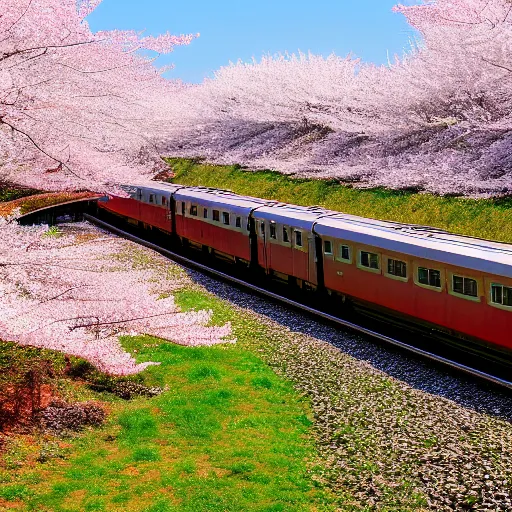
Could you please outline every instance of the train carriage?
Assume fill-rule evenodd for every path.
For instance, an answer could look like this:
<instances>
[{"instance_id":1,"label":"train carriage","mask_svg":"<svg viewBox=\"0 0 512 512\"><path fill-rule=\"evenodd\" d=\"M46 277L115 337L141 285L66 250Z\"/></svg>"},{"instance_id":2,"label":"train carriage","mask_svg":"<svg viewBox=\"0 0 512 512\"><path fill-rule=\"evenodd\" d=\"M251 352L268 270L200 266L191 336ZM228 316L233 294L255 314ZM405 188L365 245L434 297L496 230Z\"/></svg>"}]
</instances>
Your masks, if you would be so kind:
<instances>
[{"instance_id":1,"label":"train carriage","mask_svg":"<svg viewBox=\"0 0 512 512\"><path fill-rule=\"evenodd\" d=\"M98 203L99 208L146 229L156 229L178 236L184 245L206 250L222 258L260 268L268 275L309 290L318 288L350 300L360 310L411 327L437 331L436 337L466 340L468 348L487 344L490 353L500 349L512 353L512 246L499 243L455 235L435 229L367 219L313 207L303 207L237 195L226 191L161 183L150 186L125 186L126 197L112 197ZM335 308L343 305L333 297L332 303Z\"/></svg>"},{"instance_id":2,"label":"train carriage","mask_svg":"<svg viewBox=\"0 0 512 512\"><path fill-rule=\"evenodd\" d=\"M176 204L176 233L183 242L197 248L209 250L218 256L244 263L249 265L251 260L250 225L251 212L255 209L272 202L264 200L236 195L230 192L199 187L180 189L174 196Z\"/></svg>"},{"instance_id":3,"label":"train carriage","mask_svg":"<svg viewBox=\"0 0 512 512\"><path fill-rule=\"evenodd\" d=\"M171 219L171 210L173 202L173 194L182 187L177 185L162 183L155 184L153 187L141 186L128 186L124 185L120 188L126 193L127 197L114 196L110 196L106 202L99 202L98 206L110 213L126 217L130 223L139 225L145 228L157 228L167 233L171 233L173 231Z\"/></svg>"},{"instance_id":4,"label":"train carriage","mask_svg":"<svg viewBox=\"0 0 512 512\"><path fill-rule=\"evenodd\" d=\"M426 228L416 228L337 214L318 219L312 230L321 238L325 288L332 292L403 315L413 321L427 324L463 338L489 342L512 350L512 246L459 236Z\"/></svg>"},{"instance_id":5,"label":"train carriage","mask_svg":"<svg viewBox=\"0 0 512 512\"><path fill-rule=\"evenodd\" d=\"M313 207L309 208L280 203L270 206L258 208L253 214L257 236L258 250L258 263L264 269L266 273L303 287L317 288L318 283L318 277L315 253L315 238L312 233L312 228L314 224L326 211L320 208Z\"/></svg>"}]
</instances>

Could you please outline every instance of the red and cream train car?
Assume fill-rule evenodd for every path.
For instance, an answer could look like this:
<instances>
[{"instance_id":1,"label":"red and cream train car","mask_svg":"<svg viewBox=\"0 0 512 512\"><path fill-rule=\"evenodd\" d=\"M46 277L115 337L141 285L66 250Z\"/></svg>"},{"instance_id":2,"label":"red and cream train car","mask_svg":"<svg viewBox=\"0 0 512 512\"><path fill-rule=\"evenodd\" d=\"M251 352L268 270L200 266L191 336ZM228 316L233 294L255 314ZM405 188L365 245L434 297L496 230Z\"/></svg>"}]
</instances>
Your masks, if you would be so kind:
<instances>
[{"instance_id":1,"label":"red and cream train car","mask_svg":"<svg viewBox=\"0 0 512 512\"><path fill-rule=\"evenodd\" d=\"M327 211L314 207L310 208L280 203L262 207L254 211L253 215L257 235L258 251L258 264L268 274L289 282L290 278L301 287L315 288L318 284L315 239L312 230L314 223Z\"/></svg>"},{"instance_id":2,"label":"red and cream train car","mask_svg":"<svg viewBox=\"0 0 512 512\"><path fill-rule=\"evenodd\" d=\"M149 187L123 187L130 197L113 197L97 206L144 228L151 227L178 236L184 245L205 249L217 256L263 269L267 274L308 289L323 288L334 295L340 295L368 308L389 314L409 322L429 327L465 339L485 342L512 351L512 246L459 236L427 228L371 220L312 207L308 208L243 196L220 190L157 183Z\"/></svg>"},{"instance_id":3,"label":"red and cream train car","mask_svg":"<svg viewBox=\"0 0 512 512\"><path fill-rule=\"evenodd\" d=\"M362 302L383 308L390 313L398 313L415 322L419 321L451 333L512 349L512 246L455 235L425 228L388 223L339 214L319 218L312 231L321 238L325 287L329 290Z\"/></svg>"},{"instance_id":4,"label":"red and cream train car","mask_svg":"<svg viewBox=\"0 0 512 512\"><path fill-rule=\"evenodd\" d=\"M171 210L173 202L173 196L182 186L161 183L153 187L141 186L122 186L121 188L127 195L128 197L110 196L107 201L99 201L97 206L113 214L127 218L128 222L140 225L145 228L157 228L167 233L172 233L172 215Z\"/></svg>"},{"instance_id":5,"label":"red and cream train car","mask_svg":"<svg viewBox=\"0 0 512 512\"><path fill-rule=\"evenodd\" d=\"M271 203L260 199L240 196L233 193L219 190L198 187L190 188L179 189L174 195L176 206L176 234L185 242L198 248L207 248L218 256L233 260L242 262L248 265L251 261L250 223L251 213L257 208Z\"/></svg>"}]
</instances>

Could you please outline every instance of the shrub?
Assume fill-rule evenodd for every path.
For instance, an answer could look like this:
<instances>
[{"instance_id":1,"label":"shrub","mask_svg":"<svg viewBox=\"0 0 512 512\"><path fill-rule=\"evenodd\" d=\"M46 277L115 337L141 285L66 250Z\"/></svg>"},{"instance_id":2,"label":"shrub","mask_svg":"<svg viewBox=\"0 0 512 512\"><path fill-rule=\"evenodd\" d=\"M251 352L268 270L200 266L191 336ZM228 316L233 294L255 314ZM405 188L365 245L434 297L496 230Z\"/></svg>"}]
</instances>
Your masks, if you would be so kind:
<instances>
[{"instance_id":1,"label":"shrub","mask_svg":"<svg viewBox=\"0 0 512 512\"><path fill-rule=\"evenodd\" d=\"M102 425L106 417L106 412L100 405L92 402L69 404L59 401L53 401L47 408L42 411L41 418L41 425L46 430L56 434L61 434L73 431L79 431L88 426L98 426Z\"/></svg>"}]
</instances>

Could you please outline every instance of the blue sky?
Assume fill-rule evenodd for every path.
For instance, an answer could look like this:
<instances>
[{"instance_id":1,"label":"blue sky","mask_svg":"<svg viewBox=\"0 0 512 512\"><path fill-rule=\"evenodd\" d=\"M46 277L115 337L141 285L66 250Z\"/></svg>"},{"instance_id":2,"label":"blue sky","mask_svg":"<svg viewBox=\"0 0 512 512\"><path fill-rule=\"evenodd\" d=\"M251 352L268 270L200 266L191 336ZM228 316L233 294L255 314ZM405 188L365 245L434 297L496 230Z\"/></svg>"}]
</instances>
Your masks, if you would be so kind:
<instances>
[{"instance_id":1,"label":"blue sky","mask_svg":"<svg viewBox=\"0 0 512 512\"><path fill-rule=\"evenodd\" d=\"M168 30L175 34L200 32L201 36L188 47L178 47L171 55L159 58L160 65L172 62L176 67L168 76L196 83L200 82L218 68L238 59L246 61L269 53L307 51L324 55L334 53L344 56L350 52L364 60L380 64L387 62L387 54L402 54L414 32L401 15L391 12L395 0L261 0L186 0L181 2L168 0L105 0L88 19L92 30L125 29L146 30L146 34L158 34Z\"/></svg>"}]
</instances>

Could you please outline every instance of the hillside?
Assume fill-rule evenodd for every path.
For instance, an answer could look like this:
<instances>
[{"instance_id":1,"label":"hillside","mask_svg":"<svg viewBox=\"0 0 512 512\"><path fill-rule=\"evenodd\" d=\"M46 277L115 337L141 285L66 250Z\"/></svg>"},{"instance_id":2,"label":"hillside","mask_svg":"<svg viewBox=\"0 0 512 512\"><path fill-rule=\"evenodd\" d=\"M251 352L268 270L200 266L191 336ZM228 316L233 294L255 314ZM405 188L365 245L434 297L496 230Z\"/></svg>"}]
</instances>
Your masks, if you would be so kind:
<instances>
[{"instance_id":1,"label":"hillside","mask_svg":"<svg viewBox=\"0 0 512 512\"><path fill-rule=\"evenodd\" d=\"M252 169L270 169L300 177L329 178L361 187L380 186L403 190L425 191L437 194L478 197L504 196L512 193L512 61L512 28L509 0L463 0L459 1L439 0L406 7L399 5L394 9L404 15L420 37L405 54L380 67L365 63L351 56L344 58L334 55L324 57L308 54L268 56L248 63L239 62L220 69L212 80L185 88L162 104L162 116L167 118L167 132L161 135L158 145L161 154L185 157L202 157L213 163L247 166Z\"/></svg>"}]
</instances>

